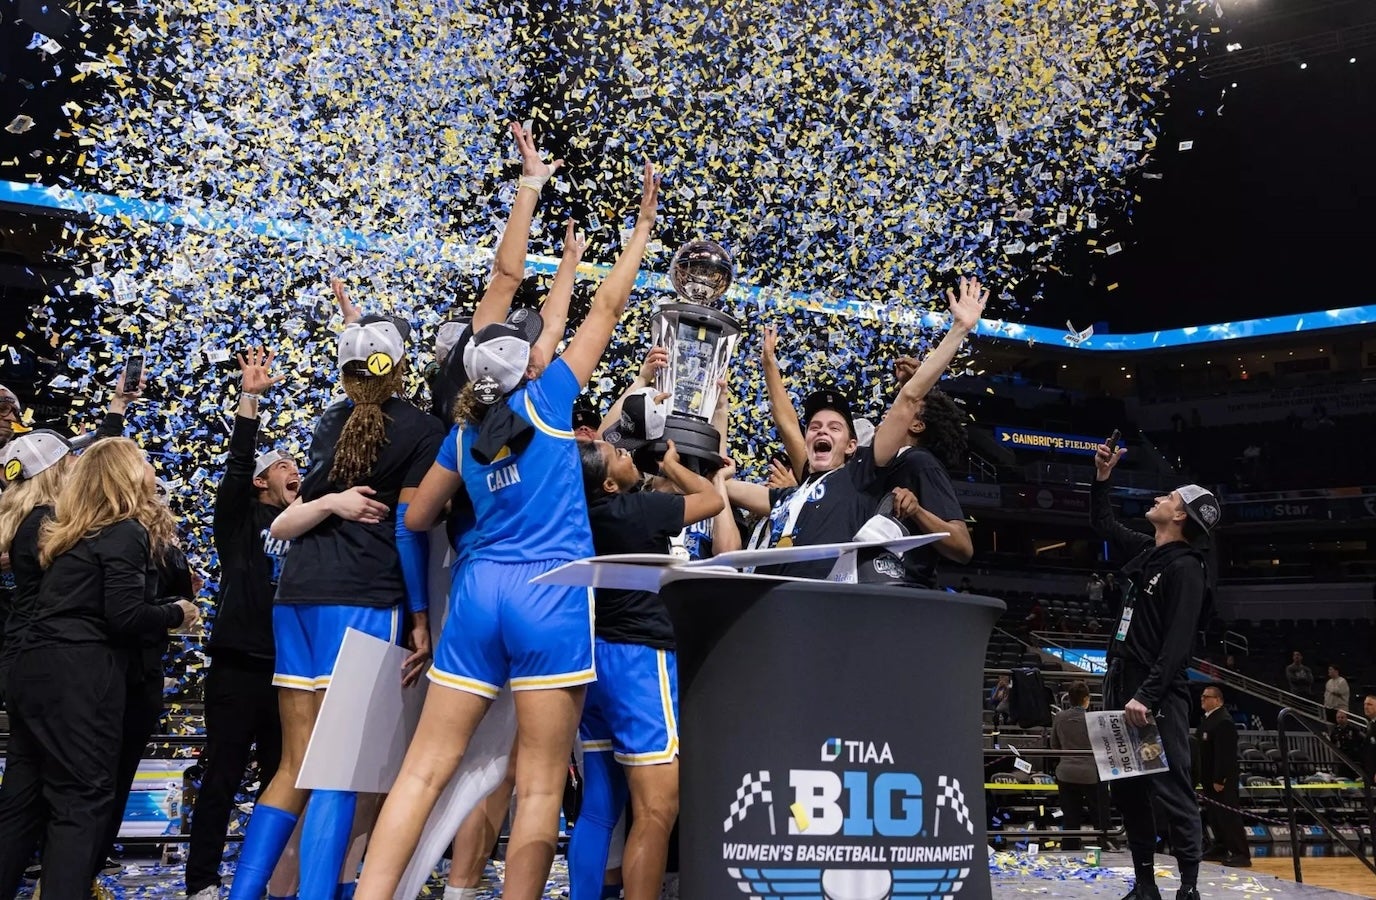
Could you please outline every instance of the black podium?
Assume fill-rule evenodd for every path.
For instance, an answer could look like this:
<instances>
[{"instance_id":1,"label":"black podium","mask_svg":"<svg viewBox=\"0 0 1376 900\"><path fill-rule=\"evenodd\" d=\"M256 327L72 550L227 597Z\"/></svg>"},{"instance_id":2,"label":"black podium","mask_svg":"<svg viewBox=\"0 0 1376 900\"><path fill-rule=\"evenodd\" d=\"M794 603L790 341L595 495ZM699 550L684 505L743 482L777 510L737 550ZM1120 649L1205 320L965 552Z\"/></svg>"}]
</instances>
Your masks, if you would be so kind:
<instances>
[{"instance_id":1,"label":"black podium","mask_svg":"<svg viewBox=\"0 0 1376 900\"><path fill-rule=\"evenodd\" d=\"M671 583L661 592L674 618L679 649L681 733L680 896L685 900L725 900L731 896L804 900L893 900L924 897L989 900L981 743L982 667L989 634L1005 604L993 598L883 586L777 582L723 578Z\"/></svg>"}]
</instances>

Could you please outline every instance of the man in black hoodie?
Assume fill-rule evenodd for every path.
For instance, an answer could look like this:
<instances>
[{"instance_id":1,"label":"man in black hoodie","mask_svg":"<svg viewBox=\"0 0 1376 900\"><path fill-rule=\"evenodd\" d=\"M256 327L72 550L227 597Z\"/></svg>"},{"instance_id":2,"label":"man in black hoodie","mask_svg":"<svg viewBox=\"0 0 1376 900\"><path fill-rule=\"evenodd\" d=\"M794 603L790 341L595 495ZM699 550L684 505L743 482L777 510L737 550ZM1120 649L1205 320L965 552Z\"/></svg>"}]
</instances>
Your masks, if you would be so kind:
<instances>
[{"instance_id":1,"label":"man in black hoodie","mask_svg":"<svg viewBox=\"0 0 1376 900\"><path fill-rule=\"evenodd\" d=\"M282 742L276 690L272 685L275 657L271 608L288 542L272 538L268 529L280 511L296 499L301 480L294 459L279 449L255 455L261 395L284 377L269 374L273 354L259 349L239 356L242 379L226 469L217 490L213 515L213 533L221 570L215 617L207 647L211 662L205 678L206 743L202 781L194 809L186 877L187 896L216 897L228 823L252 748L256 746L261 788L269 782L279 763Z\"/></svg>"},{"instance_id":2,"label":"man in black hoodie","mask_svg":"<svg viewBox=\"0 0 1376 900\"><path fill-rule=\"evenodd\" d=\"M1108 668L1104 683L1104 709L1123 709L1129 724L1140 728L1153 718L1160 733L1170 768L1165 772L1114 781L1112 796L1123 816L1136 877L1134 887L1124 900L1161 900L1154 878L1154 854L1157 830L1152 811L1153 799L1164 809L1171 847L1177 859L1182 884L1176 900L1198 900L1196 883L1202 851L1201 822L1190 769L1189 702L1186 669L1197 629L1206 612L1210 598L1204 556L1190 542L1209 533L1220 517L1221 507L1212 492L1190 484L1157 498L1146 517L1155 532L1149 536L1117 523L1111 508L1108 479L1124 451L1104 444L1096 451L1096 480L1091 489L1091 519L1095 531L1131 560L1122 568L1122 611L1107 648Z\"/></svg>"}]
</instances>

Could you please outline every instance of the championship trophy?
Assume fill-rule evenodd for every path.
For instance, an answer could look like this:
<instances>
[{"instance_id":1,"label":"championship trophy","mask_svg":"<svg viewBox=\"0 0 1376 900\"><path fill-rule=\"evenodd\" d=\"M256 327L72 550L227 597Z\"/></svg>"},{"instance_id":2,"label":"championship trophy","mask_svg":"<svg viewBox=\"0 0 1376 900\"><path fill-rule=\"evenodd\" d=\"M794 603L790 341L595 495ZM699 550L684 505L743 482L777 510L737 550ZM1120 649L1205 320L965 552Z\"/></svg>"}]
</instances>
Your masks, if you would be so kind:
<instances>
[{"instance_id":1,"label":"championship trophy","mask_svg":"<svg viewBox=\"0 0 1376 900\"><path fill-rule=\"evenodd\" d=\"M655 387L659 393L667 393L671 411L666 422L663 437L654 445L653 452L660 456L672 439L685 466L709 478L721 465L720 436L710 423L721 393L717 383L725 374L740 333L740 325L733 317L712 306L728 289L734 277L732 258L718 243L697 239L680 247L670 262L670 278L679 301L660 305L652 321L653 344L666 348L669 364L656 372Z\"/></svg>"}]
</instances>

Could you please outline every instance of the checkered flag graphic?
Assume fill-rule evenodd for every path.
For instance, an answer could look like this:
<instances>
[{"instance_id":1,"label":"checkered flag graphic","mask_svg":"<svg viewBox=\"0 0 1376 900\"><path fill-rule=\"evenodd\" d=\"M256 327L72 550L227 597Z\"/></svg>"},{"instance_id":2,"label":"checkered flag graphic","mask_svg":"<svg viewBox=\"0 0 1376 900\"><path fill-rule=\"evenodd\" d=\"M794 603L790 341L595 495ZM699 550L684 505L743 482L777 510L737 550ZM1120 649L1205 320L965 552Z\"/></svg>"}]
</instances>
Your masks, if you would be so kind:
<instances>
[{"instance_id":1,"label":"checkered flag graphic","mask_svg":"<svg viewBox=\"0 0 1376 900\"><path fill-rule=\"evenodd\" d=\"M770 805L769 813L771 833L774 834L774 822L772 792L769 787L770 775L768 771L760 771L758 775L747 773L743 778L724 824L724 831L728 832L739 822L743 822L750 807L757 802Z\"/></svg>"},{"instance_id":2,"label":"checkered flag graphic","mask_svg":"<svg viewBox=\"0 0 1376 900\"><path fill-rule=\"evenodd\" d=\"M945 807L952 811L958 823L964 824L968 833L973 834L973 825L962 789L958 780L941 774L938 781L939 792L936 799L936 805L938 809ZM939 827L940 819L938 815L934 824L934 834L939 836Z\"/></svg>"}]
</instances>

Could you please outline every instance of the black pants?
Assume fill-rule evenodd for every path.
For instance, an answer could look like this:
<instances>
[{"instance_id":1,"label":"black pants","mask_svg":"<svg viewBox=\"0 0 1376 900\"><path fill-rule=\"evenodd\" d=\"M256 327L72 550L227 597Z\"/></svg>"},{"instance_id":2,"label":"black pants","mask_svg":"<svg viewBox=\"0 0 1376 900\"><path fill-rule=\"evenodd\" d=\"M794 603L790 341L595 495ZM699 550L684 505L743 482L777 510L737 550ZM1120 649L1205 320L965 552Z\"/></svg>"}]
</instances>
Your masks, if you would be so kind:
<instances>
[{"instance_id":1,"label":"black pants","mask_svg":"<svg viewBox=\"0 0 1376 900\"><path fill-rule=\"evenodd\" d=\"M1201 810L1214 835L1216 847L1230 856L1250 856L1241 814L1233 811L1241 803L1235 777L1225 784L1223 792L1216 792L1212 784L1204 784L1203 789L1204 796L1215 803L1203 803ZM1228 809L1216 804L1225 804Z\"/></svg>"},{"instance_id":2,"label":"black pants","mask_svg":"<svg viewBox=\"0 0 1376 900\"><path fill-rule=\"evenodd\" d=\"M1061 827L1067 831L1077 831L1087 822L1093 827L1102 830L1107 828L1102 783L1081 784L1058 781L1057 782L1062 818ZM1062 848L1068 851L1082 849L1082 840L1080 836L1064 838Z\"/></svg>"},{"instance_id":3,"label":"black pants","mask_svg":"<svg viewBox=\"0 0 1376 900\"><path fill-rule=\"evenodd\" d=\"M117 840L131 790L150 738L156 731L164 708L161 671L145 671L128 679L117 763L114 808L106 829L106 838L101 856L91 874L93 878L98 874L106 854L110 853Z\"/></svg>"},{"instance_id":4,"label":"black pants","mask_svg":"<svg viewBox=\"0 0 1376 900\"><path fill-rule=\"evenodd\" d=\"M1199 805L1193 786L1188 717L1189 699L1188 688L1182 684L1169 688L1155 718L1169 765L1167 772L1115 780L1111 787L1112 798L1122 815L1134 863L1147 863L1154 859L1157 830L1152 804L1154 798L1162 810L1172 852L1180 865L1197 865L1202 856L1202 834ZM1105 709L1122 709L1138 687L1131 679L1126 679L1116 660L1105 680Z\"/></svg>"},{"instance_id":5,"label":"black pants","mask_svg":"<svg viewBox=\"0 0 1376 900\"><path fill-rule=\"evenodd\" d=\"M115 743L122 727L125 701L125 669L123 657L104 644L35 648L21 652L11 669L9 687L10 738L5 776L0 791L0 898L13 898L36 845L43 838L43 896L49 900L88 900L92 873L106 848L105 835L115 802L117 758Z\"/></svg>"},{"instance_id":6,"label":"black pants","mask_svg":"<svg viewBox=\"0 0 1376 900\"><path fill-rule=\"evenodd\" d=\"M261 791L276 772L281 756L282 736L276 689L272 685L271 667L251 668L227 659L214 658L205 678L206 747L202 758L203 770L201 786L195 802L190 831L191 840L186 871L186 891L188 895L221 883L219 873L230 816L250 758L250 748L256 745Z\"/></svg>"}]
</instances>

